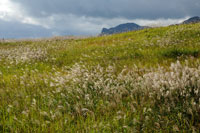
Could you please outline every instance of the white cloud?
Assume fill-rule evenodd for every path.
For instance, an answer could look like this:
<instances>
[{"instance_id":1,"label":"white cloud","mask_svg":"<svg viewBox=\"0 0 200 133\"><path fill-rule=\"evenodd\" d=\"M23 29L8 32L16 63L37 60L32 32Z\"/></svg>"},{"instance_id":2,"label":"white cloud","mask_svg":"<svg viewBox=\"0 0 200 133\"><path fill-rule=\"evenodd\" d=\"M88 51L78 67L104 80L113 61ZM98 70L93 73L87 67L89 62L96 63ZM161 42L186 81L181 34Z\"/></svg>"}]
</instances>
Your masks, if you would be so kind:
<instances>
[{"instance_id":1,"label":"white cloud","mask_svg":"<svg viewBox=\"0 0 200 133\"><path fill-rule=\"evenodd\" d=\"M31 24L41 26L46 27L46 25L43 25L35 19L30 16L28 16L26 12L21 5L18 4L10 1L11 0L1 0L0 3L0 19L4 20L5 21L16 21L27 24Z\"/></svg>"},{"instance_id":2,"label":"white cloud","mask_svg":"<svg viewBox=\"0 0 200 133\"><path fill-rule=\"evenodd\" d=\"M167 19L161 18L159 19L153 20L137 19L133 21L136 22L138 24L145 26L157 27L158 26L166 26L176 24L182 23L184 21L190 17L184 17L186 18L174 19L169 19L171 18Z\"/></svg>"},{"instance_id":3,"label":"white cloud","mask_svg":"<svg viewBox=\"0 0 200 133\"><path fill-rule=\"evenodd\" d=\"M15 14L15 9L13 9L17 7L13 5L12 2L11 2L8 0L1 0L0 3L0 18L5 20L9 20L7 19L9 18Z\"/></svg>"}]
</instances>

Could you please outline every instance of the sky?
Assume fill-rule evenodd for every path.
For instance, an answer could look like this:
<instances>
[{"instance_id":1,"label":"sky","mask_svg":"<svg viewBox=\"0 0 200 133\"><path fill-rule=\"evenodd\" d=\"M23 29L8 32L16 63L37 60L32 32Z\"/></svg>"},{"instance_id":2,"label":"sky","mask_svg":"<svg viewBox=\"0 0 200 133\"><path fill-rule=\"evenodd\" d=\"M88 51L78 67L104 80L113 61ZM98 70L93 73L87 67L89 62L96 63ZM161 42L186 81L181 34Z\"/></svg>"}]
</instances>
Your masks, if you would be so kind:
<instances>
[{"instance_id":1,"label":"sky","mask_svg":"<svg viewBox=\"0 0 200 133\"><path fill-rule=\"evenodd\" d=\"M0 0L0 38L33 38L42 37L59 36L68 35L83 36L98 35L103 27L108 28L124 23L132 22L144 26L164 26L179 23L191 17L195 16L199 16L200 10L200 0Z\"/></svg>"}]
</instances>

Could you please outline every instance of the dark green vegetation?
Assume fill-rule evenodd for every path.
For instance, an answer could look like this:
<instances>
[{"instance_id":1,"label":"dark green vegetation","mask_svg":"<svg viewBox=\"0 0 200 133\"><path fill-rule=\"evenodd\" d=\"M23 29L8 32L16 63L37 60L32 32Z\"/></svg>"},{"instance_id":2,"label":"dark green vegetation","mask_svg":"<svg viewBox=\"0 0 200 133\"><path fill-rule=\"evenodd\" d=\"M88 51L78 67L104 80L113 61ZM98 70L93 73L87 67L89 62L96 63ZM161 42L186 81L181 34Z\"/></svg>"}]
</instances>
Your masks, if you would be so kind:
<instances>
[{"instance_id":1,"label":"dark green vegetation","mask_svg":"<svg viewBox=\"0 0 200 133\"><path fill-rule=\"evenodd\" d=\"M0 132L105 132L191 132L200 130L200 69L199 65L200 49L200 24L191 24L148 29L108 36L95 37L84 39L54 40L11 42L0 42Z\"/></svg>"}]
</instances>

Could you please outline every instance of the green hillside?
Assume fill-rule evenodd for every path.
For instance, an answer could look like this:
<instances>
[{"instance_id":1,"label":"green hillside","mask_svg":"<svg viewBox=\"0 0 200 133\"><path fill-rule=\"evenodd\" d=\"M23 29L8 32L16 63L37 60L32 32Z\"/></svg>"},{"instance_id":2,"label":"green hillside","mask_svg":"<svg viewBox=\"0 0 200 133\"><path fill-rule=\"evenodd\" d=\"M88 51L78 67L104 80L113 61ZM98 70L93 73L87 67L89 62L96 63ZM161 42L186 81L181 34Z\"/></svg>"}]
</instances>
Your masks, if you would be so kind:
<instances>
[{"instance_id":1,"label":"green hillside","mask_svg":"<svg viewBox=\"0 0 200 133\"><path fill-rule=\"evenodd\" d=\"M81 39L76 38L68 39L46 39L38 41L34 40L7 42L0 42L0 132L191 132L200 130L200 24L199 24L179 25L166 27L146 29L142 30L119 34Z\"/></svg>"}]
</instances>

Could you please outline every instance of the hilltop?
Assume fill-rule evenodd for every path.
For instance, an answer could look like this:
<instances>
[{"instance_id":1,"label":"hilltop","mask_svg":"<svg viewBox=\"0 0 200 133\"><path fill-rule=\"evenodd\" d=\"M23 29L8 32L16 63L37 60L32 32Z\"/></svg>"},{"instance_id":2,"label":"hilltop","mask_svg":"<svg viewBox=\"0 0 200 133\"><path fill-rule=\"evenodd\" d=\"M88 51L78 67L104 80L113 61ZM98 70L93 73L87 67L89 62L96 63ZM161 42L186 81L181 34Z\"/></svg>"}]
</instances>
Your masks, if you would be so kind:
<instances>
[{"instance_id":1,"label":"hilltop","mask_svg":"<svg viewBox=\"0 0 200 133\"><path fill-rule=\"evenodd\" d=\"M184 21L182 24L188 24L195 23L199 23L200 21L200 17L196 16L195 17L189 18L189 19Z\"/></svg>"},{"instance_id":2,"label":"hilltop","mask_svg":"<svg viewBox=\"0 0 200 133\"><path fill-rule=\"evenodd\" d=\"M153 28L134 31L106 36L82 38L54 39L47 39L34 41L30 40L7 42L0 42L0 132L198 132L200 129L200 100L199 102L200 91L200 23L178 25L166 27Z\"/></svg>"},{"instance_id":3,"label":"hilltop","mask_svg":"<svg viewBox=\"0 0 200 133\"><path fill-rule=\"evenodd\" d=\"M115 27L109 29L105 28L102 29L101 35L106 35L119 33L132 31L136 30L140 30L148 27L144 27L134 23L124 23L126 24L121 24Z\"/></svg>"}]
</instances>

